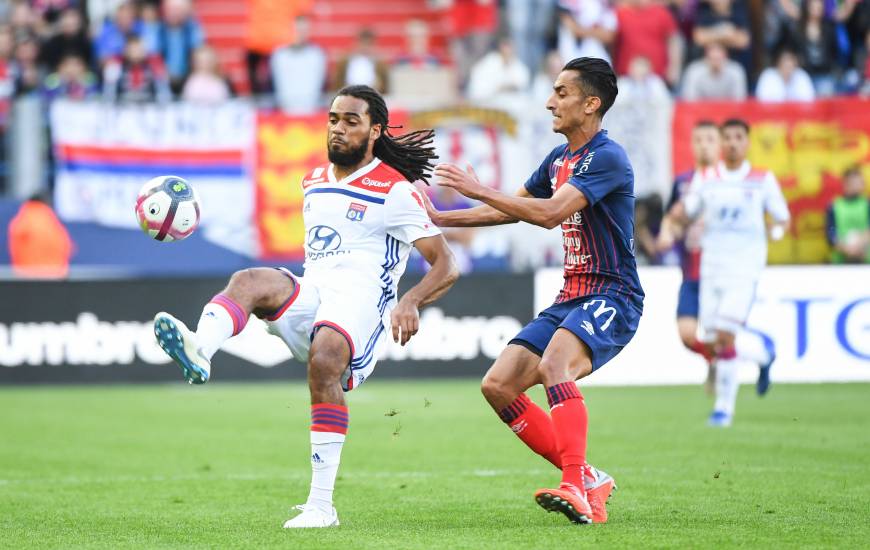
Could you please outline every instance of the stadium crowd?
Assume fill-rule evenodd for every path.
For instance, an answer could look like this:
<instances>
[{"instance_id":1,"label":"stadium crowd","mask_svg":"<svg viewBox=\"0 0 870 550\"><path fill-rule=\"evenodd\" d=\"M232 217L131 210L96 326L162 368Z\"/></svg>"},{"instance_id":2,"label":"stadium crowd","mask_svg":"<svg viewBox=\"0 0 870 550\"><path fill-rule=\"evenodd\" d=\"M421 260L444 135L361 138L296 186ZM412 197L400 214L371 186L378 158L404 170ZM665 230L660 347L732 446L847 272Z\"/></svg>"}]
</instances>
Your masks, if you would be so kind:
<instances>
[{"instance_id":1,"label":"stadium crowd","mask_svg":"<svg viewBox=\"0 0 870 550\"><path fill-rule=\"evenodd\" d=\"M333 59L311 36L313 1L248 0L253 31L238 52L245 57L247 81L229 80L190 0L0 0L0 127L4 123L11 101L19 97L93 99L127 102L165 102L177 100L215 104L237 95L254 95L262 106L302 113L324 105L332 92L347 84L368 84L387 94L396 94L400 85L414 94L437 90L446 97L476 101L518 96L544 102L565 59L592 55L610 60L620 77L620 95L626 100L658 97L688 101L709 100L809 101L834 95L870 95L870 0L429 0L432 19L411 19L404 25L405 42L399 55L384 55L374 28L360 27L355 44L345 54ZM655 237L666 197L639 192L637 244L641 263L668 261L655 251ZM828 214L828 233L833 248L838 247L835 214ZM443 69L450 79L422 79L419 69L430 73ZM452 239L459 247L473 239L470 231L461 231ZM435 48L431 36L446 31L447 48ZM839 254L856 258L860 253L840 248ZM450 204L456 197L435 195L437 200Z\"/></svg>"},{"instance_id":2,"label":"stadium crowd","mask_svg":"<svg viewBox=\"0 0 870 550\"><path fill-rule=\"evenodd\" d=\"M322 100L323 93L350 83L366 83L386 92L388 69L395 66L422 67L451 66L457 73L462 94L472 99L505 91L532 91L538 73L545 75L563 60L579 56L596 56L610 60L620 75L646 79L651 89L665 89L684 100L741 99L753 95L764 101L806 100L838 94L870 94L870 1L854 0L430 0L433 11L447 10L450 48L446 54L436 54L429 47L429 22L414 19L407 24L405 52L391 60L381 56L373 29L361 28L355 49L331 65L321 47L311 42L307 14L312 8L312 2L287 3L302 6L286 12L289 44L248 45L248 88L256 94L276 94L279 104L289 110L306 109ZM88 98L100 94L110 99L137 101L165 101L174 98L213 103L234 95L189 0L15 0L0 3L0 97L37 93L52 97ZM302 70L311 77L304 82L294 77Z\"/></svg>"}]
</instances>

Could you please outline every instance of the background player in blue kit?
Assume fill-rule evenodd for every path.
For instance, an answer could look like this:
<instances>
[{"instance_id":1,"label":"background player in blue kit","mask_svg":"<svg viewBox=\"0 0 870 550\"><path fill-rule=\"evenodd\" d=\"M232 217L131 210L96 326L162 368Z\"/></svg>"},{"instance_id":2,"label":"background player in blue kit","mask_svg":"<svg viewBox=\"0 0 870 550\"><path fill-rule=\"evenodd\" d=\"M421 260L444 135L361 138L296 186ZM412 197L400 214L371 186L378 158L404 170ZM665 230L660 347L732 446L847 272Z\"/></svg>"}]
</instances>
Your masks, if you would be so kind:
<instances>
[{"instance_id":1,"label":"background player in blue kit","mask_svg":"<svg viewBox=\"0 0 870 550\"><path fill-rule=\"evenodd\" d=\"M481 185L470 166L467 172L447 163L435 167L439 184L453 188L469 198L480 200L484 205L469 209L440 213L429 205L430 215L440 226L485 226L523 221L550 229L561 224L565 257L564 285L553 304L525 327L509 344L483 379L482 390L488 402L525 444L563 470L560 487L537 490L535 500L548 511L560 511L575 523L606 522L606 501L615 484L612 478L586 464L587 410L575 380L586 377L614 357L633 338L642 312L643 292L637 275L632 236L634 232L634 175L625 151L601 129L602 118L617 96L616 76L608 63L598 58L578 58L567 63L557 78L546 107L553 114L553 130L566 136L568 142L554 149L514 197ZM551 410L549 416L523 392L541 382L545 386Z\"/></svg>"}]
</instances>

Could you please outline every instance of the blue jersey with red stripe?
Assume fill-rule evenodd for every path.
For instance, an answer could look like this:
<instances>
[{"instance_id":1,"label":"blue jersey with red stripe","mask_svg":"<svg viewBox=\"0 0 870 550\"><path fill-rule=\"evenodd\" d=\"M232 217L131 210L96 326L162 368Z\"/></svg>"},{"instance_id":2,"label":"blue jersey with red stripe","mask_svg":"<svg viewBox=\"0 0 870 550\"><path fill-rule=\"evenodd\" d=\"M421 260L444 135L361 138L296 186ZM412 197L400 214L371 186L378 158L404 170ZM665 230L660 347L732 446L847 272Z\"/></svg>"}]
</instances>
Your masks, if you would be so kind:
<instances>
[{"instance_id":1,"label":"blue jersey with red stripe","mask_svg":"<svg viewBox=\"0 0 870 550\"><path fill-rule=\"evenodd\" d=\"M532 196L539 198L550 198L562 185L569 184L582 191L589 204L561 223L565 256L564 286L555 300L559 303L590 295L618 293L640 307L644 295L637 273L634 251L634 208L635 204L633 171L624 149L608 137L606 131L600 130L584 147L572 152L567 144L556 147L525 183L525 187Z\"/></svg>"},{"instance_id":2,"label":"blue jersey with red stripe","mask_svg":"<svg viewBox=\"0 0 870 550\"><path fill-rule=\"evenodd\" d=\"M700 222L696 221L688 226L684 238L676 242L684 281L695 282L700 280L700 259L701 255L700 244ZM665 211L670 211L672 207L686 195L696 171L690 170L676 176L672 189L671 196Z\"/></svg>"}]
</instances>

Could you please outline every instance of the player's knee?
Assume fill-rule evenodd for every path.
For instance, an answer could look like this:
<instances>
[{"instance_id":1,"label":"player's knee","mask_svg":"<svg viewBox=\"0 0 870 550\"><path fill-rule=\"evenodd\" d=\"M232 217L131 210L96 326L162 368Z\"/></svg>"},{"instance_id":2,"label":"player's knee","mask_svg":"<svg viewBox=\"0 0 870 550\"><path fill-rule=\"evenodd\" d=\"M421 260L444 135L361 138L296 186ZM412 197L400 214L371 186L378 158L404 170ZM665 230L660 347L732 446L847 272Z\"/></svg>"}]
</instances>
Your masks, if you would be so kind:
<instances>
[{"instance_id":1,"label":"player's knee","mask_svg":"<svg viewBox=\"0 0 870 550\"><path fill-rule=\"evenodd\" d=\"M507 385L504 381L489 373L487 373L483 378L481 382L481 391L487 401L492 402L495 400L499 400L508 390Z\"/></svg>"},{"instance_id":2,"label":"player's knee","mask_svg":"<svg viewBox=\"0 0 870 550\"><path fill-rule=\"evenodd\" d=\"M251 269L245 269L234 272L231 276L227 287L227 291L233 294L243 295L247 296L251 294L256 290L257 284L255 271Z\"/></svg>"},{"instance_id":3,"label":"player's knee","mask_svg":"<svg viewBox=\"0 0 870 550\"><path fill-rule=\"evenodd\" d=\"M544 357L539 363L537 368L541 377L545 382L557 378L564 376L567 372L567 366L560 361L553 360L552 358Z\"/></svg>"},{"instance_id":4,"label":"player's knee","mask_svg":"<svg viewBox=\"0 0 870 550\"><path fill-rule=\"evenodd\" d=\"M322 346L310 354L308 364L308 376L310 387L330 386L340 381L341 374L347 366L344 360L344 354L328 346Z\"/></svg>"}]
</instances>

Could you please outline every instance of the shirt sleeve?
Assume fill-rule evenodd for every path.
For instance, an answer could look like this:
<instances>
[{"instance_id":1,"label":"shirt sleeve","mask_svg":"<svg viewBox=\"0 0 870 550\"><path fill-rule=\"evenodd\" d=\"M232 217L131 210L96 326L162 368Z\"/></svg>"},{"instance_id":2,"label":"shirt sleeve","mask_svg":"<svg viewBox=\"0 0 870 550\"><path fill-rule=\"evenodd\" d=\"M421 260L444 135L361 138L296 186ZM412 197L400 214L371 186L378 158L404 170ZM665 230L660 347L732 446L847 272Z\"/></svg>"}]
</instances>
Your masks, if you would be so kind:
<instances>
[{"instance_id":1,"label":"shirt sleeve","mask_svg":"<svg viewBox=\"0 0 870 550\"><path fill-rule=\"evenodd\" d=\"M768 172L764 181L765 203L764 202L765 211L769 213L777 223L784 223L789 221L790 215L787 202L784 197L777 181L772 172Z\"/></svg>"},{"instance_id":2,"label":"shirt sleeve","mask_svg":"<svg viewBox=\"0 0 870 550\"><path fill-rule=\"evenodd\" d=\"M568 182L583 193L591 207L592 206L625 183L627 170L626 162L623 156L614 151L606 149L599 149L588 153L585 157L581 158L575 167L574 172Z\"/></svg>"},{"instance_id":3,"label":"shirt sleeve","mask_svg":"<svg viewBox=\"0 0 870 550\"><path fill-rule=\"evenodd\" d=\"M550 152L539 167L535 170L524 184L524 188L535 198L550 198L552 195L552 187L550 179L550 167L554 157L554 152Z\"/></svg>"},{"instance_id":4,"label":"shirt sleeve","mask_svg":"<svg viewBox=\"0 0 870 550\"><path fill-rule=\"evenodd\" d=\"M420 192L414 186L407 182L400 182L395 185L387 196L385 203L385 222L387 233L403 243L410 244L421 238L433 236L441 234L440 229L432 223L425 210Z\"/></svg>"}]
</instances>

